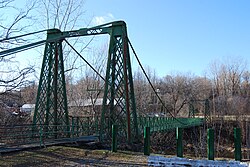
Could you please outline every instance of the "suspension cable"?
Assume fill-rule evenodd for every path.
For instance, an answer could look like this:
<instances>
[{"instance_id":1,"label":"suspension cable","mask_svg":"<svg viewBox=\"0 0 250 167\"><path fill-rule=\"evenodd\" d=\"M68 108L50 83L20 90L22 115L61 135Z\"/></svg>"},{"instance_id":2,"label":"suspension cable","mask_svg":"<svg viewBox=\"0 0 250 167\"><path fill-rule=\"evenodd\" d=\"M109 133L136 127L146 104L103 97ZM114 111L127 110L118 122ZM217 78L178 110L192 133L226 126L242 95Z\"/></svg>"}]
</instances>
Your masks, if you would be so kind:
<instances>
[{"instance_id":1,"label":"suspension cable","mask_svg":"<svg viewBox=\"0 0 250 167\"><path fill-rule=\"evenodd\" d=\"M55 37L50 39L43 40L36 42L24 45L14 48L5 50L0 52L0 57L2 58L7 56L13 54L27 50L37 47L38 47L46 43L56 41L62 39L60 36L59 37Z\"/></svg>"},{"instance_id":2,"label":"suspension cable","mask_svg":"<svg viewBox=\"0 0 250 167\"><path fill-rule=\"evenodd\" d=\"M0 52L0 57L2 58L7 56L13 54L24 51L30 49L43 45L45 43L46 43L47 40L43 40L41 41L40 41L33 43L22 46L19 47L6 50Z\"/></svg>"},{"instance_id":3,"label":"suspension cable","mask_svg":"<svg viewBox=\"0 0 250 167\"><path fill-rule=\"evenodd\" d=\"M176 119L179 123L184 124L186 124L182 122L175 117L168 109L165 105L164 103L158 94L149 78L139 59L139 57L138 57L136 52L135 51L135 50L132 45L129 39L128 40L128 36L127 38L128 42L138 63L143 72L143 73L145 76L153 91L156 95L158 99L163 106L170 115L172 118Z\"/></svg>"},{"instance_id":4,"label":"suspension cable","mask_svg":"<svg viewBox=\"0 0 250 167\"><path fill-rule=\"evenodd\" d=\"M8 41L9 40L18 38L26 36L35 34L47 31L47 29L43 30L38 31L25 34L24 34L17 36L6 38L0 40L0 42Z\"/></svg>"},{"instance_id":5,"label":"suspension cable","mask_svg":"<svg viewBox=\"0 0 250 167\"><path fill-rule=\"evenodd\" d=\"M31 49L37 47L38 47L46 43L56 41L62 39L62 37L60 36L56 36L58 37L54 37L49 39L43 40L36 42L24 45L14 48L5 50L0 52L0 58L6 57L6 56L20 52ZM31 33L18 36L9 38L8 39L13 39L24 36L34 34L45 31L48 31L46 30L43 30L39 31ZM7 40L7 39L2 39L4 40L0 40L2 41Z\"/></svg>"},{"instance_id":6,"label":"suspension cable","mask_svg":"<svg viewBox=\"0 0 250 167\"><path fill-rule=\"evenodd\" d=\"M54 38L43 40L36 42L20 46L19 46L15 48L5 50L0 52L0 58L2 58L10 55L13 54L27 50L37 47L38 47L46 43L46 42L50 42L55 41L59 39L61 39L61 37L54 37ZM47 31L47 30L48 29L34 32L21 35L13 37L7 38L0 40L0 42L7 41L12 39L16 39L22 37L35 34Z\"/></svg>"},{"instance_id":7,"label":"suspension cable","mask_svg":"<svg viewBox=\"0 0 250 167\"><path fill-rule=\"evenodd\" d=\"M77 51L65 38L65 42L72 48L70 49L73 49L78 56L93 70L94 70L94 71L101 79L105 81L105 79L91 64Z\"/></svg>"}]
</instances>

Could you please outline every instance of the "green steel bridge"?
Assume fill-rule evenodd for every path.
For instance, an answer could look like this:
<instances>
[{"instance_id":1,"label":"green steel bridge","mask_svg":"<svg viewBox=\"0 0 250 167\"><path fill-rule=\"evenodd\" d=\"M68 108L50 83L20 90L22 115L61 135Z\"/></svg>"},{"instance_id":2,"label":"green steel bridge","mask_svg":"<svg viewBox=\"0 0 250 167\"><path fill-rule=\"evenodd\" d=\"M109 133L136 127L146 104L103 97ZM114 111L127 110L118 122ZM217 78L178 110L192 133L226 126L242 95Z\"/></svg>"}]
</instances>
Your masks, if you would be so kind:
<instances>
[{"instance_id":1,"label":"green steel bridge","mask_svg":"<svg viewBox=\"0 0 250 167\"><path fill-rule=\"evenodd\" d=\"M158 98L159 97L142 67L131 43L128 38L126 24L124 21L117 21L90 28L83 28L76 30L62 32L58 29L51 29L47 30L47 39L5 50L0 52L0 57L3 58L9 55L40 46L45 45L44 55L42 65L33 120L32 125L0 125L0 148L10 145L23 145L27 143L32 144L46 145L46 143L59 143L65 141L89 140L92 137L103 141L111 138L111 128L114 124L118 125L118 136L128 142L132 142L140 138L143 132L143 128L147 126L151 128L151 132L168 131L180 127L184 128L188 127L199 126L203 124L203 119L199 118L176 118L169 112L167 117L151 117L143 115L137 112L129 50L132 50L142 69ZM92 118L76 117L70 117L68 113L68 107L64 69L63 52L62 42L70 46L74 52L94 70L105 82L101 116ZM101 76L96 69L93 68L69 42L67 39L76 37L96 35L107 34L110 36L107 65L105 77ZM42 31L27 34L0 40L1 42L11 40L38 33Z\"/></svg>"}]
</instances>

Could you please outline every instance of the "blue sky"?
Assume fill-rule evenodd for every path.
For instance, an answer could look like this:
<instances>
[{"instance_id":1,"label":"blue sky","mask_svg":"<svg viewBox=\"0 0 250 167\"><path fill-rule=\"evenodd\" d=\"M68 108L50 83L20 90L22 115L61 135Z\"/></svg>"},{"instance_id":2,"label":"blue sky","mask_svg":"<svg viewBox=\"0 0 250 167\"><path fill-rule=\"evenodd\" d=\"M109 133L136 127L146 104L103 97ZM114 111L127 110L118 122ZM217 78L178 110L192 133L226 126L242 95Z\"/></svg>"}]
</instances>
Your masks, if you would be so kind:
<instances>
[{"instance_id":1,"label":"blue sky","mask_svg":"<svg viewBox=\"0 0 250 167\"><path fill-rule=\"evenodd\" d=\"M134 1L130 0L125 1L117 0L86 0L85 8L87 13L86 17L93 18L92 24L103 23L116 20L124 20L127 24L129 37L133 44L143 65L148 66L155 70L159 76L164 76L172 72L190 72L199 75L203 75L204 71L208 68L208 64L215 60L224 60L228 58L241 58L250 64L250 1L246 0L160 0L152 1L138 0Z\"/></svg>"}]
</instances>

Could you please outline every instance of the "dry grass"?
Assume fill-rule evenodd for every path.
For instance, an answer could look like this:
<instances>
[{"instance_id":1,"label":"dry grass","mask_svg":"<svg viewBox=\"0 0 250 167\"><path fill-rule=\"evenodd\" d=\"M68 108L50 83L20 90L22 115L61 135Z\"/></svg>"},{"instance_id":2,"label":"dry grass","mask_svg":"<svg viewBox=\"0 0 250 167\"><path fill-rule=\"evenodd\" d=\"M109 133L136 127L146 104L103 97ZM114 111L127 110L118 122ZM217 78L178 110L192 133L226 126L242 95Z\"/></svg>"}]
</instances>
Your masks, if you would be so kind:
<instances>
[{"instance_id":1,"label":"dry grass","mask_svg":"<svg viewBox=\"0 0 250 167\"><path fill-rule=\"evenodd\" d=\"M33 150L30 150L12 153L7 154L3 154L0 158L0 166L16 166L20 167L33 166L39 167L54 166L52 167L61 166L147 166L147 158L149 157L143 155L143 153L134 152L126 151L118 151L117 153L113 153L109 151L105 150L93 150L89 149L72 147L60 146L54 146L50 147ZM192 159L197 159L190 155L185 153L184 157ZM229 158L216 158L216 160L234 160ZM175 155L160 155L166 157L172 157Z\"/></svg>"},{"instance_id":2,"label":"dry grass","mask_svg":"<svg viewBox=\"0 0 250 167\"><path fill-rule=\"evenodd\" d=\"M0 159L0 166L37 166L35 167L44 166L54 166L52 167L59 166L147 166L147 156L145 156L141 153L137 153L124 151L118 151L117 153L113 153L109 151L105 150L93 150L77 148L71 147L57 146L50 147L41 149L24 151L10 154L2 155Z\"/></svg>"}]
</instances>

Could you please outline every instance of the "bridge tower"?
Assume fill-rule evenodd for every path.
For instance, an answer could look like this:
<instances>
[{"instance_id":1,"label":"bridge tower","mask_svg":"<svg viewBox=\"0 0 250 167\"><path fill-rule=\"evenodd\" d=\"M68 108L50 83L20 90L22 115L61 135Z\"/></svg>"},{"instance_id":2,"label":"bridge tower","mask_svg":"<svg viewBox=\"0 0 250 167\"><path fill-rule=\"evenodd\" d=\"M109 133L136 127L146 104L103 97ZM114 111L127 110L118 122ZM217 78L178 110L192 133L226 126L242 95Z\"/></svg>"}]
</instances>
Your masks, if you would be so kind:
<instances>
[{"instance_id":1,"label":"bridge tower","mask_svg":"<svg viewBox=\"0 0 250 167\"><path fill-rule=\"evenodd\" d=\"M125 137L126 136L128 143L138 137L138 128L136 108L134 90L130 58L128 41L127 30L125 22L120 21L112 23L112 28L110 32L110 40L108 58L106 73L104 94L102 111L101 122L100 134L100 138L111 138L111 128L112 124L118 125L118 134Z\"/></svg>"},{"instance_id":2,"label":"bridge tower","mask_svg":"<svg viewBox=\"0 0 250 167\"><path fill-rule=\"evenodd\" d=\"M47 37L47 41L45 45L45 48L39 83L38 89L35 109L33 119L33 125L37 125L42 131L49 132L55 132L55 138L59 137L57 132L60 131L60 132L65 131L69 132L69 119L68 114L67 101L65 81L64 68L62 50L62 43L63 39L57 38L60 37L61 31L57 29L48 30Z\"/></svg>"},{"instance_id":3,"label":"bridge tower","mask_svg":"<svg viewBox=\"0 0 250 167\"><path fill-rule=\"evenodd\" d=\"M100 140L111 138L111 128L113 124L118 125L118 133L121 138L126 139L129 143L138 137L138 128L136 108L134 91L128 41L127 30L125 22L121 21L117 21L115 22L109 23L90 28L82 28L78 30L68 31L62 32L56 29L53 29L48 31L42 67L41 71L36 104L33 120L33 125L48 125L47 131L57 131L60 129L65 128L69 133L69 123L66 91L63 60L62 49L62 43L64 39L72 37L87 36L91 35L108 34L110 35L110 39L107 65L102 110L99 127Z\"/></svg>"}]
</instances>

